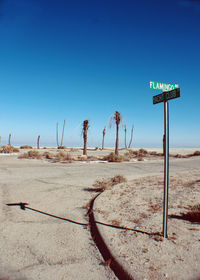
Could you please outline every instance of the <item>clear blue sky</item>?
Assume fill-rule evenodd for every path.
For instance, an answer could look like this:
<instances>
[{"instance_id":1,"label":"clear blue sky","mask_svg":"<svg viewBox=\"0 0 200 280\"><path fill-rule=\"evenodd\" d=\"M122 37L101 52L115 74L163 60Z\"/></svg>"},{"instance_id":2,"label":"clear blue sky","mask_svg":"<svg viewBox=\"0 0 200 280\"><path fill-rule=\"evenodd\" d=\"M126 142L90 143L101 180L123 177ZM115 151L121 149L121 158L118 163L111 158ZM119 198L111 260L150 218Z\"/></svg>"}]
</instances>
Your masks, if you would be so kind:
<instances>
[{"instance_id":1,"label":"clear blue sky","mask_svg":"<svg viewBox=\"0 0 200 280\"><path fill-rule=\"evenodd\" d=\"M37 136L41 135L41 145L56 145L56 123L59 121L60 139L64 118L66 122L64 145L69 146L82 146L81 122L88 117L90 121L90 128L88 134L88 146L100 146L102 139L102 129L107 125L112 114L117 110L121 113L127 128L127 136L129 141L131 127L134 122L134 130L133 147L161 147L163 131L163 103L153 105L152 97L160 92L149 89L150 80L156 81L178 83L181 89L181 97L173 100L169 101L170 119L170 147L200 147L200 92L199 88L200 78L200 1L196 0L141 1L128 0L0 0L0 133L3 145L8 142L8 134L12 133L12 145L28 144L35 145ZM115 128L107 129L105 141L106 146L114 146ZM124 147L124 132L121 127L120 136L120 145Z\"/></svg>"}]
</instances>

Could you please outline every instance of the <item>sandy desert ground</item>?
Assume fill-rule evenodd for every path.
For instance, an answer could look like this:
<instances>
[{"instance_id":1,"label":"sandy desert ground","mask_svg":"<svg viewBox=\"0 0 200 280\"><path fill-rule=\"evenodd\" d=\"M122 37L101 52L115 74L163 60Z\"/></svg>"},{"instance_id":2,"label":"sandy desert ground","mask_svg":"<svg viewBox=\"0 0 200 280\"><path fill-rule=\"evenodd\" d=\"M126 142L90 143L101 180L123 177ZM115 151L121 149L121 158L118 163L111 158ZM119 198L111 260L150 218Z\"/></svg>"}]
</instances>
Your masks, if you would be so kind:
<instances>
[{"instance_id":1,"label":"sandy desert ground","mask_svg":"<svg viewBox=\"0 0 200 280\"><path fill-rule=\"evenodd\" d=\"M168 239L163 239L160 234L162 230L163 171L163 157L154 158L148 157L141 161L134 160L122 162L86 161L53 162L47 159L19 159L17 154L0 154L0 178L1 206L0 210L1 228L0 242L1 246L0 257L0 279L18 280L49 279L117 279L108 265L104 265L103 259L92 239L88 225L87 206L95 193L87 190L94 188L96 180L106 183L108 179L120 174L127 182L106 187L95 201L94 206L95 219L100 222L130 229L113 228L98 223L98 228L111 251L134 279L182 279L195 280L200 278L200 224L188 222L190 221L169 217ZM170 158L170 169L169 214L178 216L191 210L194 206L199 205L200 169L200 156L185 158ZM76 223L45 215L30 209L22 210L17 206L9 206L5 204L27 202L29 207L47 213L72 220ZM89 149L88 156L100 156L110 154L110 149L102 151ZM170 149L171 154L189 154L199 149ZM72 155L82 155L80 150L70 151ZM49 151L54 152L57 150L48 148L39 152ZM160 152L161 149L149 149ZM20 151L21 155L26 151Z\"/></svg>"}]
</instances>

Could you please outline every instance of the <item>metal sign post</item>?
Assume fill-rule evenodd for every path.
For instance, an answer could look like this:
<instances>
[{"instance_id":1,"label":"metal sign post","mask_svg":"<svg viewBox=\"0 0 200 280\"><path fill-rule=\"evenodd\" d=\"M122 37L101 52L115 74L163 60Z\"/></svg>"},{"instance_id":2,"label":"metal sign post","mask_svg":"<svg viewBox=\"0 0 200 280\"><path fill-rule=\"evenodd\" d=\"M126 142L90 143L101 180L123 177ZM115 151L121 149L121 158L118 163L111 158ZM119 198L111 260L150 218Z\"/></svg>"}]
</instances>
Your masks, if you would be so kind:
<instances>
[{"instance_id":1,"label":"metal sign post","mask_svg":"<svg viewBox=\"0 0 200 280\"><path fill-rule=\"evenodd\" d=\"M163 237L166 238L167 238L167 232L168 214L168 197L169 179L169 110L168 101L164 101L164 133L165 137L164 150L164 191L163 210Z\"/></svg>"},{"instance_id":2,"label":"metal sign post","mask_svg":"<svg viewBox=\"0 0 200 280\"><path fill-rule=\"evenodd\" d=\"M156 103L164 102L164 190L163 209L163 237L167 239L167 234L168 214L168 203L169 183L169 111L168 100L180 97L180 88L178 88L170 91L164 92L158 95L154 96L153 97L153 104L158 104Z\"/></svg>"}]
</instances>

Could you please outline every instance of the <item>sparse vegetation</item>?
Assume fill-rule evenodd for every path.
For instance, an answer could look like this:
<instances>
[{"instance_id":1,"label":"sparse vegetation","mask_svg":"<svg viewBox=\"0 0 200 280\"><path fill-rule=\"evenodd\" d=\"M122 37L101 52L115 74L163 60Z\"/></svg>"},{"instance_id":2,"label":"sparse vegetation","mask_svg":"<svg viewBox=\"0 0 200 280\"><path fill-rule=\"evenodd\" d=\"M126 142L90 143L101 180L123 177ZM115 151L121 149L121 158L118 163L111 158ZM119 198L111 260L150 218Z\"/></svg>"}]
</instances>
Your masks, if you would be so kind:
<instances>
[{"instance_id":1,"label":"sparse vegetation","mask_svg":"<svg viewBox=\"0 0 200 280\"><path fill-rule=\"evenodd\" d=\"M117 156L115 153L111 152L110 154L103 157L103 160L105 160L109 162L116 162L129 161L130 159L130 157L126 155L122 156L118 154Z\"/></svg>"},{"instance_id":2,"label":"sparse vegetation","mask_svg":"<svg viewBox=\"0 0 200 280\"><path fill-rule=\"evenodd\" d=\"M109 189L113 186L117 184L126 182L127 181L125 177L124 176L119 174L120 175L117 175L111 178L107 179L97 180L93 185L94 187L99 189L99 191L104 191L105 189Z\"/></svg>"},{"instance_id":3,"label":"sparse vegetation","mask_svg":"<svg viewBox=\"0 0 200 280\"><path fill-rule=\"evenodd\" d=\"M68 153L62 151L60 152L57 154L56 153L55 161L70 161L71 163L72 159L72 156Z\"/></svg>"},{"instance_id":4,"label":"sparse vegetation","mask_svg":"<svg viewBox=\"0 0 200 280\"><path fill-rule=\"evenodd\" d=\"M142 156L138 156L137 160L139 161L143 161L144 160Z\"/></svg>"},{"instance_id":5,"label":"sparse vegetation","mask_svg":"<svg viewBox=\"0 0 200 280\"><path fill-rule=\"evenodd\" d=\"M200 211L200 204L195 204L197 205L189 206L189 209L192 211Z\"/></svg>"},{"instance_id":6,"label":"sparse vegetation","mask_svg":"<svg viewBox=\"0 0 200 280\"><path fill-rule=\"evenodd\" d=\"M20 154L18 158L23 159L42 159L42 154L35 150L30 150L32 151L28 151L28 152L21 155Z\"/></svg>"},{"instance_id":7,"label":"sparse vegetation","mask_svg":"<svg viewBox=\"0 0 200 280\"><path fill-rule=\"evenodd\" d=\"M67 147L65 146L59 146L56 148L61 149L67 149Z\"/></svg>"},{"instance_id":8,"label":"sparse vegetation","mask_svg":"<svg viewBox=\"0 0 200 280\"><path fill-rule=\"evenodd\" d=\"M21 148L19 149L33 149L33 147L29 145L24 145L19 147Z\"/></svg>"},{"instance_id":9,"label":"sparse vegetation","mask_svg":"<svg viewBox=\"0 0 200 280\"><path fill-rule=\"evenodd\" d=\"M43 153L43 157L47 159L52 159L53 158L53 154L50 152L47 151Z\"/></svg>"},{"instance_id":10,"label":"sparse vegetation","mask_svg":"<svg viewBox=\"0 0 200 280\"><path fill-rule=\"evenodd\" d=\"M6 153L4 154L14 153L18 153L20 151L19 148L14 147L10 145L4 145L6 146L2 146L0 149L0 153Z\"/></svg>"}]
</instances>

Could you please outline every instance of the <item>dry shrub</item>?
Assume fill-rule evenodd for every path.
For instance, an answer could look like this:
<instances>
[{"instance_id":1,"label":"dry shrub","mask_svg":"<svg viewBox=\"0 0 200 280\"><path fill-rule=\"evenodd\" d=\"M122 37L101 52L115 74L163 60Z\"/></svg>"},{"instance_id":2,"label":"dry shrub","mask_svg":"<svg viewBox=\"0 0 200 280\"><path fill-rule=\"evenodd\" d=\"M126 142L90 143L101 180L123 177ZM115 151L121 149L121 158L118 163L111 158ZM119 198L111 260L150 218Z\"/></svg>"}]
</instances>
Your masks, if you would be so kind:
<instances>
[{"instance_id":1,"label":"dry shrub","mask_svg":"<svg viewBox=\"0 0 200 280\"><path fill-rule=\"evenodd\" d=\"M70 148L70 152L75 152L80 150L77 148Z\"/></svg>"},{"instance_id":2,"label":"dry shrub","mask_svg":"<svg viewBox=\"0 0 200 280\"><path fill-rule=\"evenodd\" d=\"M58 149L67 149L67 147L65 146L58 146Z\"/></svg>"},{"instance_id":3,"label":"dry shrub","mask_svg":"<svg viewBox=\"0 0 200 280\"><path fill-rule=\"evenodd\" d=\"M136 150L129 150L129 152L125 155L129 154L130 157L134 158L138 157L138 158L139 161L144 160L142 158L148 155L148 154L147 150L140 148L142 149Z\"/></svg>"},{"instance_id":4,"label":"dry shrub","mask_svg":"<svg viewBox=\"0 0 200 280\"><path fill-rule=\"evenodd\" d=\"M113 177L108 179L107 179L98 180L92 185L96 188L102 191L106 190L104 189L109 189L113 186L117 184L122 183L127 181L125 177L122 175L117 175Z\"/></svg>"},{"instance_id":5,"label":"dry shrub","mask_svg":"<svg viewBox=\"0 0 200 280\"><path fill-rule=\"evenodd\" d=\"M43 157L47 159L52 159L53 158L53 154L50 152L47 151L43 153Z\"/></svg>"},{"instance_id":6,"label":"dry shrub","mask_svg":"<svg viewBox=\"0 0 200 280\"><path fill-rule=\"evenodd\" d=\"M138 151L129 150L128 153L124 154L131 157L137 157L138 153Z\"/></svg>"},{"instance_id":7,"label":"dry shrub","mask_svg":"<svg viewBox=\"0 0 200 280\"><path fill-rule=\"evenodd\" d=\"M160 210L161 207L160 204L150 204L149 207L150 207L150 211L152 211L154 213Z\"/></svg>"},{"instance_id":8,"label":"dry shrub","mask_svg":"<svg viewBox=\"0 0 200 280\"><path fill-rule=\"evenodd\" d=\"M189 206L189 209L192 211L200 211L200 204L196 204L198 205Z\"/></svg>"},{"instance_id":9,"label":"dry shrub","mask_svg":"<svg viewBox=\"0 0 200 280\"><path fill-rule=\"evenodd\" d=\"M0 153L7 153L5 154L10 153L16 153L20 151L19 149L10 145L6 145L4 146L0 149Z\"/></svg>"},{"instance_id":10,"label":"dry shrub","mask_svg":"<svg viewBox=\"0 0 200 280\"><path fill-rule=\"evenodd\" d=\"M196 180L190 181L186 183L183 184L185 188L186 187L190 187L195 184L198 183L200 183L200 179L198 179Z\"/></svg>"},{"instance_id":11,"label":"dry shrub","mask_svg":"<svg viewBox=\"0 0 200 280\"><path fill-rule=\"evenodd\" d=\"M55 160L58 161L71 161L72 160L72 156L68 153L66 153L62 151L63 152L60 152L56 155Z\"/></svg>"},{"instance_id":12,"label":"dry shrub","mask_svg":"<svg viewBox=\"0 0 200 280\"><path fill-rule=\"evenodd\" d=\"M21 148L19 149L33 149L33 147L28 145L24 145L19 147Z\"/></svg>"},{"instance_id":13,"label":"dry shrub","mask_svg":"<svg viewBox=\"0 0 200 280\"><path fill-rule=\"evenodd\" d=\"M155 151L151 151L147 153L152 156L160 156L158 157L163 156L163 153L159 153Z\"/></svg>"},{"instance_id":14,"label":"dry shrub","mask_svg":"<svg viewBox=\"0 0 200 280\"><path fill-rule=\"evenodd\" d=\"M124 156L118 155L114 155L116 154L112 152L108 155L103 157L103 160L107 160L109 162L116 162L129 161L130 159L129 157L125 155Z\"/></svg>"},{"instance_id":15,"label":"dry shrub","mask_svg":"<svg viewBox=\"0 0 200 280\"><path fill-rule=\"evenodd\" d=\"M87 155L79 155L75 157L76 160L81 161L87 161L88 158Z\"/></svg>"},{"instance_id":16,"label":"dry shrub","mask_svg":"<svg viewBox=\"0 0 200 280\"><path fill-rule=\"evenodd\" d=\"M143 223L142 222L140 218L135 218L131 220L133 221L131 222L135 222L134 223L139 225Z\"/></svg>"},{"instance_id":17,"label":"dry shrub","mask_svg":"<svg viewBox=\"0 0 200 280\"><path fill-rule=\"evenodd\" d=\"M148 154L147 150L146 150L142 148L140 150L139 148L138 155L143 156L144 156Z\"/></svg>"},{"instance_id":18,"label":"dry shrub","mask_svg":"<svg viewBox=\"0 0 200 280\"><path fill-rule=\"evenodd\" d=\"M127 182L126 178L122 175L118 174L120 175L117 175L113 177L110 179L112 184L112 186L113 186L120 183Z\"/></svg>"},{"instance_id":19,"label":"dry shrub","mask_svg":"<svg viewBox=\"0 0 200 280\"><path fill-rule=\"evenodd\" d=\"M193 154L193 156L200 156L200 151L195 151Z\"/></svg>"},{"instance_id":20,"label":"dry shrub","mask_svg":"<svg viewBox=\"0 0 200 280\"><path fill-rule=\"evenodd\" d=\"M120 225L120 221L115 219L111 221L112 225L117 226L119 227Z\"/></svg>"},{"instance_id":21,"label":"dry shrub","mask_svg":"<svg viewBox=\"0 0 200 280\"><path fill-rule=\"evenodd\" d=\"M140 161L144 161L143 157L142 156L138 156L137 160Z\"/></svg>"},{"instance_id":22,"label":"dry shrub","mask_svg":"<svg viewBox=\"0 0 200 280\"><path fill-rule=\"evenodd\" d=\"M18 158L23 159L21 158L30 159L42 159L42 153L41 155L38 151L32 150L31 151L27 151L29 152L23 154L18 157Z\"/></svg>"},{"instance_id":23,"label":"dry shrub","mask_svg":"<svg viewBox=\"0 0 200 280\"><path fill-rule=\"evenodd\" d=\"M185 156L180 154L177 154L172 157L179 158L187 158L189 156Z\"/></svg>"}]
</instances>

